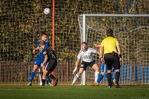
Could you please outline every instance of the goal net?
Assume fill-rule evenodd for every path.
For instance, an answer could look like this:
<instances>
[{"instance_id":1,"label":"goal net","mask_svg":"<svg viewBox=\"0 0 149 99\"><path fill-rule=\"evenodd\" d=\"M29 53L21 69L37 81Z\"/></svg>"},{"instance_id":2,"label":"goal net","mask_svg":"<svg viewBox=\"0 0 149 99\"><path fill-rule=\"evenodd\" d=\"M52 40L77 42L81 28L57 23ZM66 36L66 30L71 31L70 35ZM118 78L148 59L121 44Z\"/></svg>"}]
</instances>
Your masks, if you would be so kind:
<instances>
[{"instance_id":1,"label":"goal net","mask_svg":"<svg viewBox=\"0 0 149 99\"><path fill-rule=\"evenodd\" d=\"M105 38L106 34L106 29L111 28L114 30L114 35L119 41L121 48L122 52L123 60L121 63L121 67L120 72L121 70L120 79L120 83L123 84L149 84L149 35L149 15L141 14L82 14L84 15L79 15L78 20L81 36L81 41L86 41L90 47L94 47L94 43L96 43L100 44L103 39ZM95 71L90 68L88 68L86 75L86 77L82 75L83 84L89 83L94 81L94 72ZM101 64L99 60L97 55L95 55L96 61L99 65L100 68ZM100 83L105 84L106 84L106 79L105 79Z\"/></svg>"}]
</instances>

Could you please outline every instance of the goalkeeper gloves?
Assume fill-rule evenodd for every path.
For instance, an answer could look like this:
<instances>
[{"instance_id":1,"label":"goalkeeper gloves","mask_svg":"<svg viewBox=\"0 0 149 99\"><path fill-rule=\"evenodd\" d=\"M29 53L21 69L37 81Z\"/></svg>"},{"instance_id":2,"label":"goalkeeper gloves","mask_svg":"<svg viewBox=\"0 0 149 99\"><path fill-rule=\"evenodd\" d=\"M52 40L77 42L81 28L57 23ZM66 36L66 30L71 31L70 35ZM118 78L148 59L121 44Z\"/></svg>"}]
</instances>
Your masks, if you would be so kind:
<instances>
[{"instance_id":1,"label":"goalkeeper gloves","mask_svg":"<svg viewBox=\"0 0 149 99\"><path fill-rule=\"evenodd\" d=\"M73 74L75 74L75 72L76 72L78 67L76 65L73 71Z\"/></svg>"}]
</instances>

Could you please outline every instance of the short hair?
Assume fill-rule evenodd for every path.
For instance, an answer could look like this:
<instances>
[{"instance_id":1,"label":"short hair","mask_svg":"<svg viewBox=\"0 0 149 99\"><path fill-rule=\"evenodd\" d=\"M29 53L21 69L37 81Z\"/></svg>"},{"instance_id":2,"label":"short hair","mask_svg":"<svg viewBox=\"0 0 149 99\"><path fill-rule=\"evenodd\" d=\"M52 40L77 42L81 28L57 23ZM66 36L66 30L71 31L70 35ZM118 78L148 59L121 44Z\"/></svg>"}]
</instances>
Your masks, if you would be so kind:
<instances>
[{"instance_id":1,"label":"short hair","mask_svg":"<svg viewBox=\"0 0 149 99\"><path fill-rule=\"evenodd\" d=\"M109 36L113 36L113 31L110 27L108 30L107 28L106 35Z\"/></svg>"},{"instance_id":2,"label":"short hair","mask_svg":"<svg viewBox=\"0 0 149 99\"><path fill-rule=\"evenodd\" d=\"M44 32L40 34L42 35L41 36L45 35L46 36L48 35Z\"/></svg>"},{"instance_id":3,"label":"short hair","mask_svg":"<svg viewBox=\"0 0 149 99\"><path fill-rule=\"evenodd\" d=\"M40 43L40 45L45 45L45 41L41 40Z\"/></svg>"},{"instance_id":4,"label":"short hair","mask_svg":"<svg viewBox=\"0 0 149 99\"><path fill-rule=\"evenodd\" d=\"M87 42L83 42L81 43L87 45Z\"/></svg>"}]
</instances>

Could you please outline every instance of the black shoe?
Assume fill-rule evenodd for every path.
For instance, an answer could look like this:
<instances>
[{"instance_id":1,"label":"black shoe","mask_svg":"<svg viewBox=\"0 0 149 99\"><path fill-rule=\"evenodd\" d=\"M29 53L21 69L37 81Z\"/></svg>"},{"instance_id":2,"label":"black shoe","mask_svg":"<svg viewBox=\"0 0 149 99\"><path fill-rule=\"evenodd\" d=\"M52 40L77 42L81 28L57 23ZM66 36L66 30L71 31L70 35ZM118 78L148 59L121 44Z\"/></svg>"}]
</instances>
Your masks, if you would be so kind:
<instances>
[{"instance_id":1,"label":"black shoe","mask_svg":"<svg viewBox=\"0 0 149 99\"><path fill-rule=\"evenodd\" d=\"M111 88L111 86L108 86L108 88Z\"/></svg>"},{"instance_id":2,"label":"black shoe","mask_svg":"<svg viewBox=\"0 0 149 99\"><path fill-rule=\"evenodd\" d=\"M54 81L54 86L57 86L58 82L58 78L57 77Z\"/></svg>"}]
</instances>

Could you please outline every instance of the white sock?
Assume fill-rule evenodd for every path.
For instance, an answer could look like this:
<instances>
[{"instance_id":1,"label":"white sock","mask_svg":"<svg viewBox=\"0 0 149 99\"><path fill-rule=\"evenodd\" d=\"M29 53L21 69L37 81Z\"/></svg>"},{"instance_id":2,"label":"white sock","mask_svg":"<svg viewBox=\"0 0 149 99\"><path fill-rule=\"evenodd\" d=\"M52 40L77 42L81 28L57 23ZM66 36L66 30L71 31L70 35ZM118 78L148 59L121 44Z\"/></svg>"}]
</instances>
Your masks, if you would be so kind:
<instances>
[{"instance_id":1,"label":"white sock","mask_svg":"<svg viewBox=\"0 0 149 99\"><path fill-rule=\"evenodd\" d=\"M38 75L39 79L39 83L42 84L42 81L41 70L39 67L38 69L39 77Z\"/></svg>"},{"instance_id":2,"label":"white sock","mask_svg":"<svg viewBox=\"0 0 149 99\"><path fill-rule=\"evenodd\" d=\"M96 83L98 78L99 72L100 71L95 71L95 81Z\"/></svg>"},{"instance_id":3,"label":"white sock","mask_svg":"<svg viewBox=\"0 0 149 99\"><path fill-rule=\"evenodd\" d=\"M74 78L72 84L74 84L79 77L81 75L77 74L74 76Z\"/></svg>"}]
</instances>

